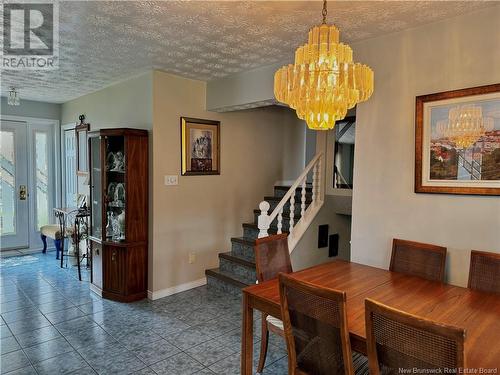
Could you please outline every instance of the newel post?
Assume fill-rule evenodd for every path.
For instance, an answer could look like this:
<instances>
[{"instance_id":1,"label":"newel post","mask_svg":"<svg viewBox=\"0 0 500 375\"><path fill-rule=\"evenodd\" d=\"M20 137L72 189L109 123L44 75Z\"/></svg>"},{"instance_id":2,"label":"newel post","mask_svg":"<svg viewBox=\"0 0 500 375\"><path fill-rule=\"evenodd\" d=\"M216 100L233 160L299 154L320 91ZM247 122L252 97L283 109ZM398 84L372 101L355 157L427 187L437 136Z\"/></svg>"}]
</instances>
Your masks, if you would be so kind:
<instances>
[{"instance_id":1,"label":"newel post","mask_svg":"<svg viewBox=\"0 0 500 375\"><path fill-rule=\"evenodd\" d=\"M259 208L261 212L258 218L258 225L259 231L258 238L268 237L268 230L270 226L268 211L269 211L270 207L269 203L267 201L263 201L259 204Z\"/></svg>"}]
</instances>

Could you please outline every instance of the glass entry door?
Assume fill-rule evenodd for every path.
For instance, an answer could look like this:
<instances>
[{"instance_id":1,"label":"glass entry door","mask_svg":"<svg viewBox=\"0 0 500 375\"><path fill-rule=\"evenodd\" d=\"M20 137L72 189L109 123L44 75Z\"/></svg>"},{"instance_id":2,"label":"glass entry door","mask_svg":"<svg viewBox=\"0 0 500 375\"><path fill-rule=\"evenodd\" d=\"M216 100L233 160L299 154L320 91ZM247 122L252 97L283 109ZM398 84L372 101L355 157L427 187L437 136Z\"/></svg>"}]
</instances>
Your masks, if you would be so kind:
<instances>
[{"instance_id":1,"label":"glass entry door","mask_svg":"<svg viewBox=\"0 0 500 375\"><path fill-rule=\"evenodd\" d=\"M1 121L0 136L1 140L0 157L0 233L1 249L26 248L29 246L29 227L28 223L29 217L28 182L27 124L24 122L6 121Z\"/></svg>"}]
</instances>

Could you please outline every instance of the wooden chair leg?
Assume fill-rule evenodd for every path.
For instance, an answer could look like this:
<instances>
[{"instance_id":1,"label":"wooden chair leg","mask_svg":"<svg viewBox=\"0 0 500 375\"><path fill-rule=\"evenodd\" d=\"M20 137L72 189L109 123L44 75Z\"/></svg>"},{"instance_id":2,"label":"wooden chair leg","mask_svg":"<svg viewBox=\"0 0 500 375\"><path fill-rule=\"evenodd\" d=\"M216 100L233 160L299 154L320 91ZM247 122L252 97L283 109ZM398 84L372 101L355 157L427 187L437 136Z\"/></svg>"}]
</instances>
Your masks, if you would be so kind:
<instances>
[{"instance_id":1,"label":"wooden chair leg","mask_svg":"<svg viewBox=\"0 0 500 375\"><path fill-rule=\"evenodd\" d=\"M43 243L43 248L42 253L46 253L47 247L46 236L42 234L41 235L41 239Z\"/></svg>"},{"instance_id":2,"label":"wooden chair leg","mask_svg":"<svg viewBox=\"0 0 500 375\"><path fill-rule=\"evenodd\" d=\"M267 319L266 321L267 316L266 314L262 314L261 321L262 319L262 324L261 345L260 350L259 361L257 369L257 373L262 373L265 364L267 353L268 343L269 337L269 333L267 325Z\"/></svg>"}]
</instances>

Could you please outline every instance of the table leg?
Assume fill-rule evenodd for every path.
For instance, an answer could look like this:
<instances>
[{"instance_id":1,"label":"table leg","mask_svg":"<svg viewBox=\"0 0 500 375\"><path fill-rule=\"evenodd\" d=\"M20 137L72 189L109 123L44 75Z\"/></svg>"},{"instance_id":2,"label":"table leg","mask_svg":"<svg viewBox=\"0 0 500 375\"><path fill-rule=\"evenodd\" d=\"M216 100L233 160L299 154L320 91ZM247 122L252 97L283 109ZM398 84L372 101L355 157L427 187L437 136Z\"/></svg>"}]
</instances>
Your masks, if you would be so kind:
<instances>
[{"instance_id":1,"label":"table leg","mask_svg":"<svg viewBox=\"0 0 500 375\"><path fill-rule=\"evenodd\" d=\"M78 273L79 281L81 281L81 270L79 250L80 242L80 237L79 233L80 229L79 220L78 217L75 222L74 229L74 238L75 244L76 250L75 248L77 261Z\"/></svg>"},{"instance_id":2,"label":"table leg","mask_svg":"<svg viewBox=\"0 0 500 375\"><path fill-rule=\"evenodd\" d=\"M250 305L246 293L243 293L243 300L242 304L243 310L242 335L242 341L241 364L241 375L252 375L253 355L253 309Z\"/></svg>"}]
</instances>

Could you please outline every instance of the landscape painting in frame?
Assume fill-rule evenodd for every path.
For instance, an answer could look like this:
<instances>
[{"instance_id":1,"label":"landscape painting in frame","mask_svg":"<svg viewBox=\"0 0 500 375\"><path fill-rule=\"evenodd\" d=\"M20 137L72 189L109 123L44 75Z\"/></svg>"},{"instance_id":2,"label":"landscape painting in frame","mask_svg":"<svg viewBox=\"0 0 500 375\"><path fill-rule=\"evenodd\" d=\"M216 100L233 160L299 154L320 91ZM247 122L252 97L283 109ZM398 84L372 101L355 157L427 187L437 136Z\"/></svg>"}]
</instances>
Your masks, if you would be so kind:
<instances>
[{"instance_id":1,"label":"landscape painting in frame","mask_svg":"<svg viewBox=\"0 0 500 375\"><path fill-rule=\"evenodd\" d=\"M219 165L220 161L220 122L216 121L181 117L181 129L182 175L207 175L220 174L220 169Z\"/></svg>"},{"instance_id":2,"label":"landscape painting in frame","mask_svg":"<svg viewBox=\"0 0 500 375\"><path fill-rule=\"evenodd\" d=\"M475 194L482 195L500 195L500 84L491 85L421 96L417 97L416 103L415 162L415 193L425 193Z\"/></svg>"}]
</instances>

